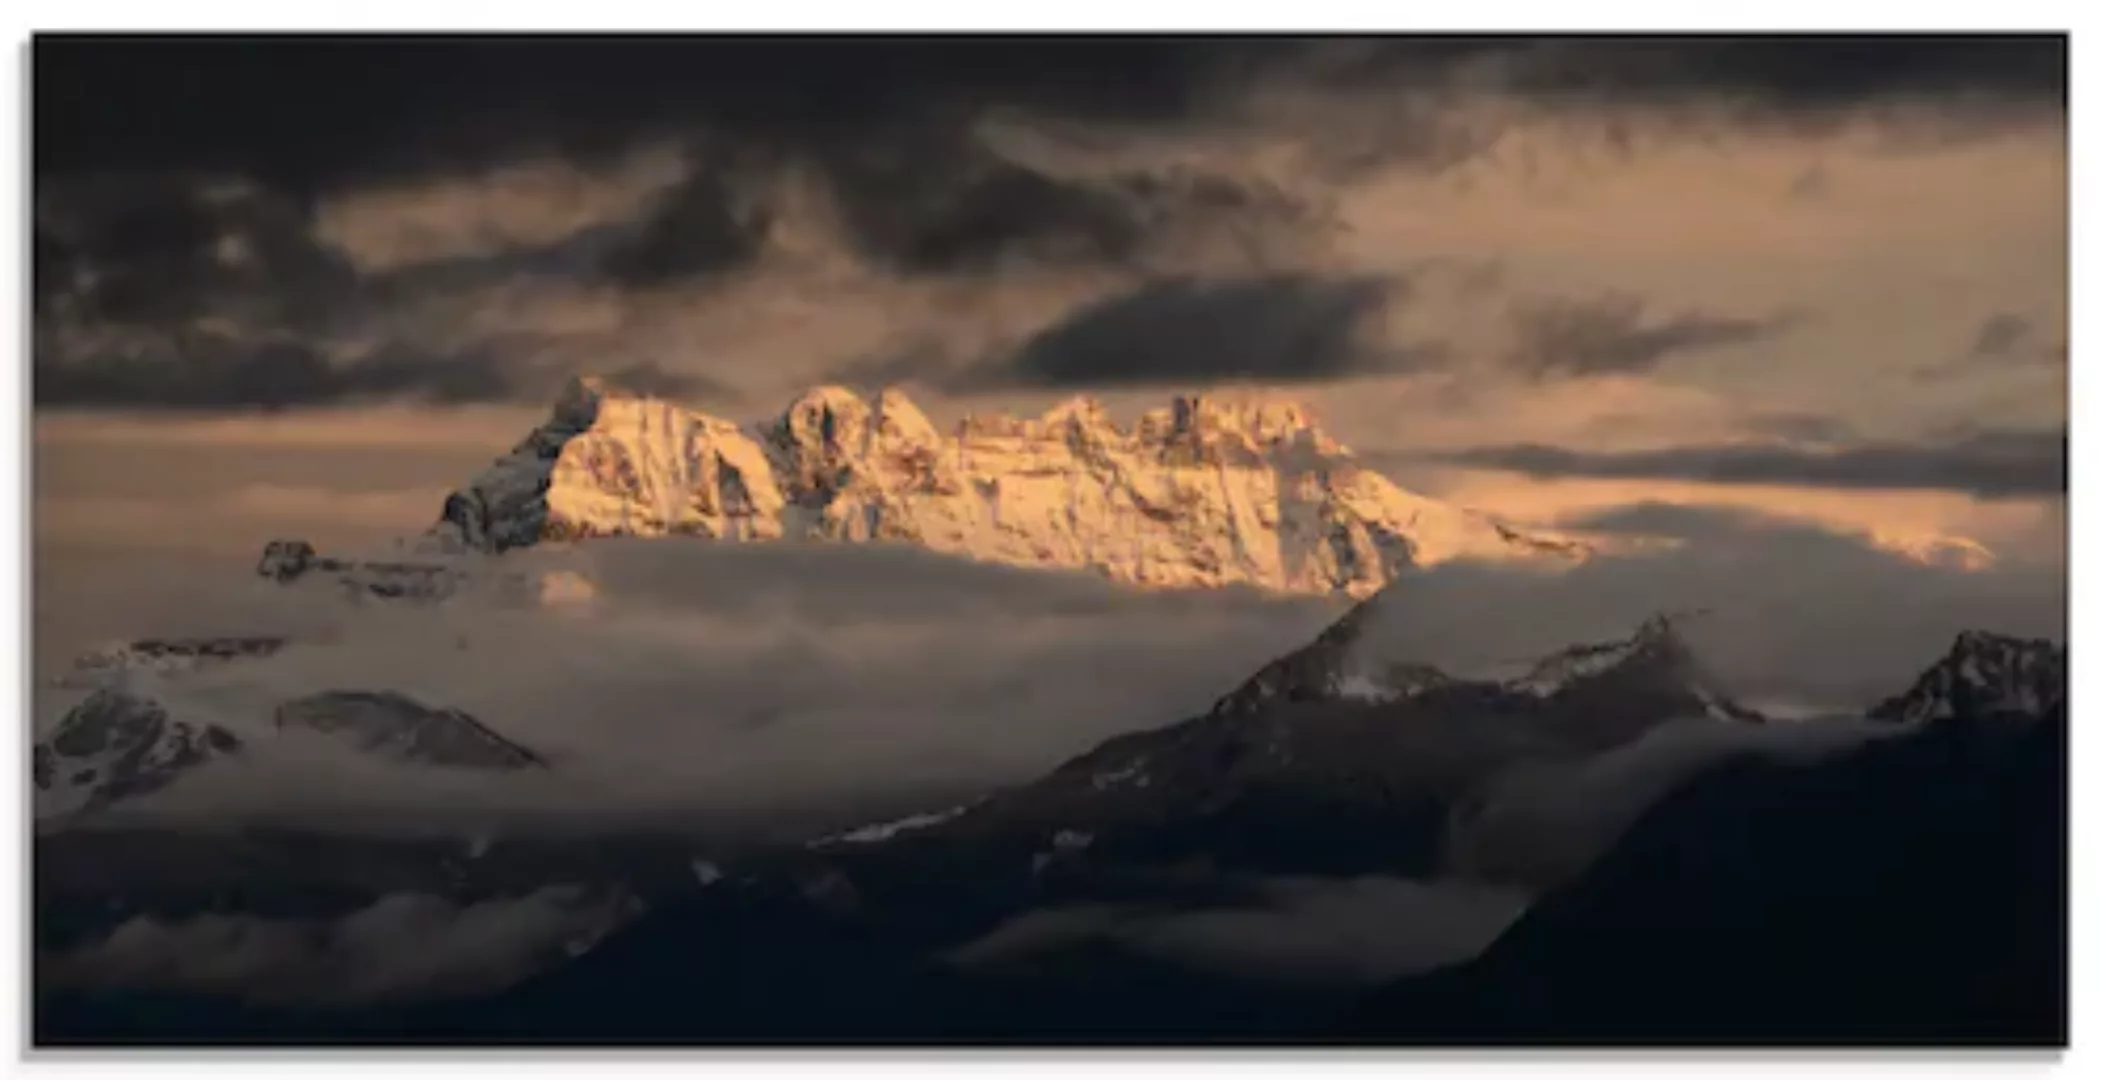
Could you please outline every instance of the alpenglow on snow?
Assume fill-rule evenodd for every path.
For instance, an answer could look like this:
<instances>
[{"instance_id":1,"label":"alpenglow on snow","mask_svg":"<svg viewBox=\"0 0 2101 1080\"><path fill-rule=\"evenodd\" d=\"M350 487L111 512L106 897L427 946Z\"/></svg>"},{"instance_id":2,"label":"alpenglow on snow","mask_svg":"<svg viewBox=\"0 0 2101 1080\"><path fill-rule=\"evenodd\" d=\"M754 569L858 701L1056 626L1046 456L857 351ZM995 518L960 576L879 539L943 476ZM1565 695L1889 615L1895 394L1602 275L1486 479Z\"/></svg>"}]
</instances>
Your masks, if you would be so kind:
<instances>
[{"instance_id":1,"label":"alpenglow on snow","mask_svg":"<svg viewBox=\"0 0 2101 1080\"><path fill-rule=\"evenodd\" d=\"M1295 593L1369 595L1404 570L1461 558L1561 566L1581 561L1591 549L1570 537L1517 530L1486 515L1408 492L1361 463L1296 404L1268 399L1183 396L1121 428L1092 398L1074 398L1033 419L972 416L944 436L902 391L887 388L870 401L835 385L810 390L773 421L740 425L654 398L618 392L593 379L570 383L545 423L448 499L426 542L441 550L495 553L545 542L609 536L679 536L727 541L805 540L909 542L945 554L1025 567L1091 569L1121 583L1157 587L1252 586Z\"/></svg>"}]
</instances>

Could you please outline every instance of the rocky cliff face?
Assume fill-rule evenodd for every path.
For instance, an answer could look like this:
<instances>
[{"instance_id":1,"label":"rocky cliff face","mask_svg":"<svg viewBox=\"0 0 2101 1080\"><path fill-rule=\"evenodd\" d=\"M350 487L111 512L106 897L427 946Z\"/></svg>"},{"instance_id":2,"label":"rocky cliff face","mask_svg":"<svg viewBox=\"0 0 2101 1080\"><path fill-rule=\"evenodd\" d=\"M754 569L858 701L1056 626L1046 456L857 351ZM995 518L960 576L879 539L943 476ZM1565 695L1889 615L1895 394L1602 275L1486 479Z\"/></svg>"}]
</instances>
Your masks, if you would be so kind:
<instances>
[{"instance_id":1,"label":"rocky cliff face","mask_svg":"<svg viewBox=\"0 0 2101 1080\"><path fill-rule=\"evenodd\" d=\"M498 552L548 541L603 536L683 536L732 541L795 539L914 542L939 552L1020 566L1093 569L1119 582L1163 588L1241 584L1302 593L1368 595L1405 569L1463 558L1560 564L1581 560L1589 549L1569 538L1519 531L1481 514L1409 493L1361 464L1296 404L1186 396L1121 428L1091 399L1075 398L1036 418L972 417L944 436L902 392L888 389L870 401L835 386L812 389L771 422L744 426L579 379L560 397L549 420L448 500L428 542L440 550Z\"/></svg>"}]
</instances>

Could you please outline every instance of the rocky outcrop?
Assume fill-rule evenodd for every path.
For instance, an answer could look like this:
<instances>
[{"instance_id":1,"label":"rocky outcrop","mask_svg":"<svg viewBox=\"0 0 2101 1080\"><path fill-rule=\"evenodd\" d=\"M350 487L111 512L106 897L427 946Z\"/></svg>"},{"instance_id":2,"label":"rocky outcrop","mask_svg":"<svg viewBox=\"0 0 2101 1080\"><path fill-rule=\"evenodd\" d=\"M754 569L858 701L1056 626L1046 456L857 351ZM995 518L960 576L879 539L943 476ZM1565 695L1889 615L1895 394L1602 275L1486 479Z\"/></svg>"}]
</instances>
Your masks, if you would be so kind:
<instances>
[{"instance_id":1,"label":"rocky outcrop","mask_svg":"<svg viewBox=\"0 0 2101 1080\"><path fill-rule=\"evenodd\" d=\"M267 543L257 565L257 574L282 584L323 582L333 585L353 599L440 601L459 591L465 576L458 569L435 561L352 560L321 555L309 541L282 538Z\"/></svg>"},{"instance_id":2,"label":"rocky outcrop","mask_svg":"<svg viewBox=\"0 0 2101 1080\"><path fill-rule=\"evenodd\" d=\"M289 642L285 637L260 635L235 637L143 638L115 643L83 654L74 660L71 670L57 679L60 686L93 686L101 680L125 672L142 671L165 675L193 672L243 660L264 658L278 654Z\"/></svg>"},{"instance_id":3,"label":"rocky outcrop","mask_svg":"<svg viewBox=\"0 0 2101 1080\"><path fill-rule=\"evenodd\" d=\"M2009 713L2041 717L2064 703L2067 687L2066 648L2047 640L2018 638L1975 630L1960 633L1947 654L1920 675L1910 688L1877 704L1869 714L1876 719L1904 723L1919 723L1987 713Z\"/></svg>"},{"instance_id":4,"label":"rocky outcrop","mask_svg":"<svg viewBox=\"0 0 2101 1080\"><path fill-rule=\"evenodd\" d=\"M267 543L257 566L258 575L286 586L318 585L336 590L353 602L376 601L419 603L439 603L471 594L501 604L562 605L588 602L596 596L595 584L571 570L532 572L495 568L433 552L423 559L352 559L322 555L307 541L282 539Z\"/></svg>"},{"instance_id":5,"label":"rocky outcrop","mask_svg":"<svg viewBox=\"0 0 2101 1080\"><path fill-rule=\"evenodd\" d=\"M68 712L50 734L33 748L32 769L38 816L58 816L86 812L160 789L214 758L239 753L243 745L233 733L220 726L173 719L162 704L145 696L114 689L98 690Z\"/></svg>"},{"instance_id":6,"label":"rocky outcrop","mask_svg":"<svg viewBox=\"0 0 2101 1080\"><path fill-rule=\"evenodd\" d=\"M549 763L537 752L505 737L463 711L427 705L394 692L334 691L288 700L274 711L274 725L245 739L227 726L171 713L170 699L150 691L118 685L96 690L74 708L34 747L32 761L36 816L41 819L73 818L158 792L222 757L235 757L242 768L268 767L255 753L268 749L271 738L294 732L311 733L345 743L358 754L406 765L443 769L512 770L547 768Z\"/></svg>"},{"instance_id":7,"label":"rocky outcrop","mask_svg":"<svg viewBox=\"0 0 2101 1080\"><path fill-rule=\"evenodd\" d=\"M347 740L363 752L405 763L436 767L507 770L545 767L546 761L531 749L507 739L461 710L427 706L405 695L391 692L333 691L295 699L277 707L274 723L279 730L306 730Z\"/></svg>"}]
</instances>

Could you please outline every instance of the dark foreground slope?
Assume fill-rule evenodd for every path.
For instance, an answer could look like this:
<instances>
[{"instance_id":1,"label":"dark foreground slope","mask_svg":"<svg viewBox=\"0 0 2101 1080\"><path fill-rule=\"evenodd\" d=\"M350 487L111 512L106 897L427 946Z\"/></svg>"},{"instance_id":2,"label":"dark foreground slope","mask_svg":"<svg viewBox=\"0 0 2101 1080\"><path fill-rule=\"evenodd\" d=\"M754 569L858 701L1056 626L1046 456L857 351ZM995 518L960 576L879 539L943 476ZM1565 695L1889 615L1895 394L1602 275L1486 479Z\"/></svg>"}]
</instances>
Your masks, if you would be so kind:
<instances>
[{"instance_id":1,"label":"dark foreground slope","mask_svg":"<svg viewBox=\"0 0 2101 1080\"><path fill-rule=\"evenodd\" d=\"M2067 762L2061 647L1968 633L1904 695L1881 735L1827 757L1769 756L1746 748L1676 787L1573 881L1547 894L1474 960L1383 987L1297 981L1267 967L1214 967L1122 937L1067 937L987 964L980 943L1075 912L1244 910L1264 904L1263 880L1282 874L1341 884L1361 875L1434 884L1456 872L1439 853L1453 814L1506 767L1588 761L1710 700L1663 628L1622 643L1546 693L1445 682L1388 702L1282 701L1114 740L1038 780L965 806L799 845L766 846L699 867L675 850L656 860L689 884L654 897L648 913L587 951L505 990L447 1004L363 1004L292 1013L185 993L58 994L59 980L40 980L35 1022L39 1044L768 1044L1121 1043L2061 1045L2066 1036ZM39 934L58 931L85 912L59 860L38 858ZM315 902L308 878L253 866L250 885L299 907ZM202 888L229 876L172 849L163 853ZM495 883L514 859L470 858L480 887ZM1708 712L1718 738L1745 720L1727 709ZM1426 933L1413 919L1393 924L1394 942Z\"/></svg>"},{"instance_id":2,"label":"dark foreground slope","mask_svg":"<svg viewBox=\"0 0 2101 1080\"><path fill-rule=\"evenodd\" d=\"M1025 970L974 974L935 963L924 937L889 926L836 882L732 879L613 938L569 965L491 998L447 1006L300 1017L187 998L43 999L36 1014L39 1043L340 1043L1144 1043L2061 1045L2066 1039L2066 731L2061 707L2049 717L1963 717L1934 722L1811 766L1740 760L1708 772L1656 806L1583 878L1545 898L1477 960L1358 996L1264 986L1171 967L1094 944L1048 955Z\"/></svg>"},{"instance_id":3,"label":"dark foreground slope","mask_svg":"<svg viewBox=\"0 0 2101 1080\"><path fill-rule=\"evenodd\" d=\"M2062 1045L2067 1037L2067 733L2061 704L2047 719L1989 716L1948 719L1823 764L1793 768L1751 761L1725 766L1660 803L1582 879L1540 902L1477 960L1387 989L1353 1016L1349 1028L1395 1041L1455 1043L1697 1043Z\"/></svg>"}]
</instances>

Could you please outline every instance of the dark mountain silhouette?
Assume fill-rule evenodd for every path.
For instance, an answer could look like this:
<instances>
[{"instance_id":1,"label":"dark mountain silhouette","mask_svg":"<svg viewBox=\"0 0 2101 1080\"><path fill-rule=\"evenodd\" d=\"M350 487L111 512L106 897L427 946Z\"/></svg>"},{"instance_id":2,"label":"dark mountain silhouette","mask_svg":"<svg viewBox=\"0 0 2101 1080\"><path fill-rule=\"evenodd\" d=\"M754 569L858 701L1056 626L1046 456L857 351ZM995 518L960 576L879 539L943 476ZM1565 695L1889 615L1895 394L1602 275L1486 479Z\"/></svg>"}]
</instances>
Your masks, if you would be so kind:
<instances>
[{"instance_id":1,"label":"dark mountain silhouette","mask_svg":"<svg viewBox=\"0 0 2101 1080\"><path fill-rule=\"evenodd\" d=\"M2047 719L1972 714L1940 721L1913 735L1877 741L1835 760L1795 768L1757 760L1731 763L1683 788L1650 811L1609 854L1570 887L1539 902L1480 958L1389 989L1356 1016L1356 1025L1390 1040L1446 1043L2064 1044L2067 1030L2066 724L2062 705Z\"/></svg>"},{"instance_id":2,"label":"dark mountain silhouette","mask_svg":"<svg viewBox=\"0 0 2101 1080\"><path fill-rule=\"evenodd\" d=\"M2026 697L1967 693L1945 713L1813 762L1739 754L1696 775L1648 810L1597 863L1534 906L1475 960L1368 991L1198 971L1097 939L984 969L949 964L945 954L1018 913L1087 903L1233 903L1234 870L1348 875L1377 864L1393 874L1423 855L1407 830L1409 797L1434 802L1471 758L1438 759L1422 733L1442 711L1542 753L1605 749L1632 736L1624 717L1588 726L1589 712L1643 696L1583 694L1579 703L1551 694L1511 713L1412 699L1378 705L1302 702L1116 740L1038 782L925 822L745 857L700 891L662 906L577 959L494 995L450 1004L298 1014L185 995L42 996L35 1017L41 1043L932 1044L969 1043L1531 1045L2063 1045L2067 1030L2067 731L2061 692L2047 714L1964 705ZM1645 664L1585 671L1584 686L1623 669L1637 689Z\"/></svg>"}]
</instances>

